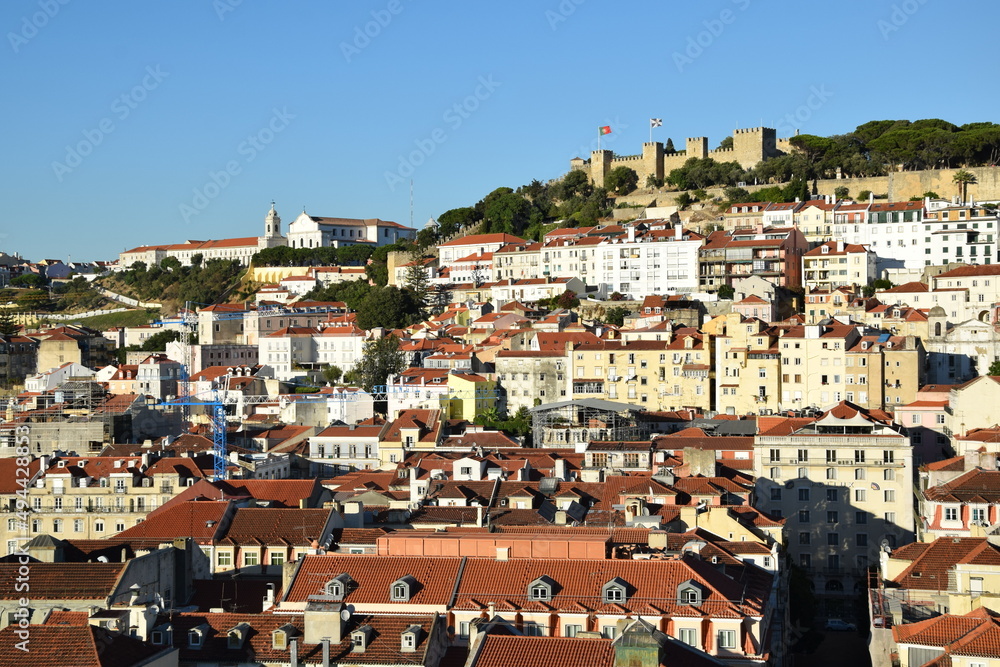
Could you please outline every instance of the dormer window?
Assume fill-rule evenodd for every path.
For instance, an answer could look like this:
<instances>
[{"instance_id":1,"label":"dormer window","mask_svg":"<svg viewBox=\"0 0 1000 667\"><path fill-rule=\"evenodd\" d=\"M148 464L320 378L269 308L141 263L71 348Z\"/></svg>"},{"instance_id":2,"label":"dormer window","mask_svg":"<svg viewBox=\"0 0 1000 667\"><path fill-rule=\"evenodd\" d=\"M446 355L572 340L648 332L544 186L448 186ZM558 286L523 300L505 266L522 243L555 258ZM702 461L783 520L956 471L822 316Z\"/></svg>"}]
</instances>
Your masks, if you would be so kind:
<instances>
[{"instance_id":1,"label":"dormer window","mask_svg":"<svg viewBox=\"0 0 1000 667\"><path fill-rule=\"evenodd\" d=\"M616 577L605 584L602 588L602 598L605 603L618 603L626 601L628 584L621 577Z\"/></svg>"},{"instance_id":2,"label":"dormer window","mask_svg":"<svg viewBox=\"0 0 1000 667\"><path fill-rule=\"evenodd\" d=\"M415 652L420 639L422 630L420 626L416 625L410 625L401 635L401 652Z\"/></svg>"},{"instance_id":3,"label":"dormer window","mask_svg":"<svg viewBox=\"0 0 1000 667\"><path fill-rule=\"evenodd\" d=\"M204 631L203 627L199 626L188 631L188 648L200 649L203 643Z\"/></svg>"},{"instance_id":4,"label":"dormer window","mask_svg":"<svg viewBox=\"0 0 1000 667\"><path fill-rule=\"evenodd\" d=\"M357 653L364 652L371 640L372 630L371 626L366 624L361 626L351 633L352 648L352 652Z\"/></svg>"},{"instance_id":5,"label":"dormer window","mask_svg":"<svg viewBox=\"0 0 1000 667\"><path fill-rule=\"evenodd\" d=\"M326 584L325 589L326 595L339 599L343 599L350 590L353 581L349 575L345 573L338 576Z\"/></svg>"},{"instance_id":6,"label":"dormer window","mask_svg":"<svg viewBox=\"0 0 1000 667\"><path fill-rule=\"evenodd\" d=\"M692 606L697 606L701 605L703 598L702 588L692 580L688 580L679 585L677 589L678 593L678 604Z\"/></svg>"},{"instance_id":7,"label":"dormer window","mask_svg":"<svg viewBox=\"0 0 1000 667\"><path fill-rule=\"evenodd\" d=\"M390 591L390 600L395 601L408 602L416 592L417 582L415 578L409 575L406 575L392 584Z\"/></svg>"},{"instance_id":8,"label":"dormer window","mask_svg":"<svg viewBox=\"0 0 1000 667\"><path fill-rule=\"evenodd\" d=\"M272 648L276 650L284 650L288 648L289 640L295 632L295 627L290 624L286 624L272 631Z\"/></svg>"},{"instance_id":9,"label":"dormer window","mask_svg":"<svg viewBox=\"0 0 1000 667\"><path fill-rule=\"evenodd\" d=\"M550 601L554 595L555 582L549 576L543 576L529 583L529 599L537 601Z\"/></svg>"}]
</instances>

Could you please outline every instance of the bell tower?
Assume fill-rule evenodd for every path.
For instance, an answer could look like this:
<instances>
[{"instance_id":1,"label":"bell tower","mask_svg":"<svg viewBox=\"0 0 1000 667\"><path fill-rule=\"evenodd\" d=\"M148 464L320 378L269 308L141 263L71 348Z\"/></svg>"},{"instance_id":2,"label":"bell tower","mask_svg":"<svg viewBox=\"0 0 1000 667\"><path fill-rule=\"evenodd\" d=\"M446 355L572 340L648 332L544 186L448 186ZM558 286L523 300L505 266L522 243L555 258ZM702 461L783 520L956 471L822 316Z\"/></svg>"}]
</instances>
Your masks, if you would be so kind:
<instances>
[{"instance_id":1,"label":"bell tower","mask_svg":"<svg viewBox=\"0 0 1000 667\"><path fill-rule=\"evenodd\" d=\"M262 240L263 247L271 247L283 245L285 240L281 233L281 220L275 209L275 204L272 200L272 205L265 218L265 234Z\"/></svg>"}]
</instances>

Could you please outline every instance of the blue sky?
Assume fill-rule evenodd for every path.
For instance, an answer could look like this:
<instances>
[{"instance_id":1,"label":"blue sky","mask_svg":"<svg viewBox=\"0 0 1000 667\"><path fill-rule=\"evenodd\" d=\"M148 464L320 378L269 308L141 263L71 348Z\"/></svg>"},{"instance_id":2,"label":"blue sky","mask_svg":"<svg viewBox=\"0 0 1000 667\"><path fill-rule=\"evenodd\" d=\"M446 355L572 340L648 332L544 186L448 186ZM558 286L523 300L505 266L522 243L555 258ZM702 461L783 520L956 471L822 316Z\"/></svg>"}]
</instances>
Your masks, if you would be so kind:
<instances>
[{"instance_id":1,"label":"blue sky","mask_svg":"<svg viewBox=\"0 0 1000 667\"><path fill-rule=\"evenodd\" d=\"M956 123L991 120L1000 95L979 63L993 62L995 47L973 27L995 23L996 2L849 0L834 4L780 0L710 0L699 2L568 0L437 2L414 0L286 0L175 0L164 2L53 0L7 0L0 5L0 78L5 90L0 151L6 220L0 232L0 249L34 258L71 256L75 260L112 259L124 248L136 245L259 235L272 198L286 226L304 206L313 215L380 218L410 223L409 179L414 179L416 226L450 208L472 204L492 189L559 177L572 157L595 148L598 125L614 127L604 146L622 154L637 153L648 138L648 118L664 118L655 140L707 135L712 148L735 127L766 125L825 135L845 132L871 119L940 117Z\"/></svg>"}]
</instances>

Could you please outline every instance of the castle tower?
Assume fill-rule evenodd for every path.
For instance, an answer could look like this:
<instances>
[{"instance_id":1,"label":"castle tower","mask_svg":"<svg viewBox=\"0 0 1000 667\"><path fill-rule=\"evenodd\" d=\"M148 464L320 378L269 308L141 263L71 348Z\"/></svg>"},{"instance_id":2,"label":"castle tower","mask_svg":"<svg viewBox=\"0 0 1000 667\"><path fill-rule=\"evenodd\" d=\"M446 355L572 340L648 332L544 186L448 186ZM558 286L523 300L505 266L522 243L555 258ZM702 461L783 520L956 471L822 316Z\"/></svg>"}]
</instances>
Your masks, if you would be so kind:
<instances>
[{"instance_id":1,"label":"castle tower","mask_svg":"<svg viewBox=\"0 0 1000 667\"><path fill-rule=\"evenodd\" d=\"M708 157L708 141L707 137L697 137L693 138L687 138L686 143L686 148L687 152L686 157L687 159L694 158L702 159Z\"/></svg>"},{"instance_id":2,"label":"castle tower","mask_svg":"<svg viewBox=\"0 0 1000 667\"><path fill-rule=\"evenodd\" d=\"M662 142L644 142L642 152L642 167L643 173L639 175L639 186L644 188L646 181L646 177L651 175L659 179L664 178L664 146Z\"/></svg>"},{"instance_id":3,"label":"castle tower","mask_svg":"<svg viewBox=\"0 0 1000 667\"><path fill-rule=\"evenodd\" d=\"M745 168L751 168L763 160L774 157L778 154L776 132L773 128L757 127L734 130L733 137L734 158Z\"/></svg>"},{"instance_id":4,"label":"castle tower","mask_svg":"<svg viewBox=\"0 0 1000 667\"><path fill-rule=\"evenodd\" d=\"M613 157L613 152L609 150L603 149L592 151L591 159L591 180L596 187L603 187L606 177L611 169L611 164Z\"/></svg>"}]
</instances>

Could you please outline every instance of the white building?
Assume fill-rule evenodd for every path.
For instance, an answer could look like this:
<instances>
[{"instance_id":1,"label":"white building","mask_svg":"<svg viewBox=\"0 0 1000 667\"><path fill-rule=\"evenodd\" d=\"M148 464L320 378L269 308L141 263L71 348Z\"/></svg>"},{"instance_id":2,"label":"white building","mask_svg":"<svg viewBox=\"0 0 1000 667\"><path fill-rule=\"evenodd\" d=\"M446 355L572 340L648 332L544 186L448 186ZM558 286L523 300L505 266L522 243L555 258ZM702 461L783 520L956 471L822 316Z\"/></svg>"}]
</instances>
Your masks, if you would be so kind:
<instances>
[{"instance_id":1,"label":"white building","mask_svg":"<svg viewBox=\"0 0 1000 667\"><path fill-rule=\"evenodd\" d=\"M289 226L287 244L293 248L337 247L359 244L369 244L373 247L393 244L401 240L415 238L416 230L390 221L385 221L377 218L367 219L339 218L312 216L303 211Z\"/></svg>"}]
</instances>

